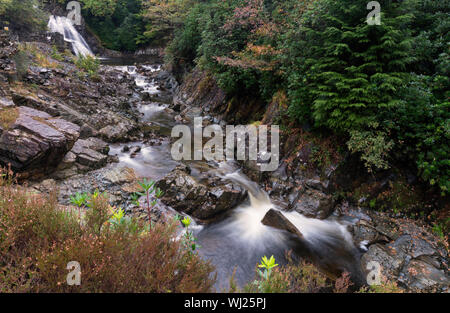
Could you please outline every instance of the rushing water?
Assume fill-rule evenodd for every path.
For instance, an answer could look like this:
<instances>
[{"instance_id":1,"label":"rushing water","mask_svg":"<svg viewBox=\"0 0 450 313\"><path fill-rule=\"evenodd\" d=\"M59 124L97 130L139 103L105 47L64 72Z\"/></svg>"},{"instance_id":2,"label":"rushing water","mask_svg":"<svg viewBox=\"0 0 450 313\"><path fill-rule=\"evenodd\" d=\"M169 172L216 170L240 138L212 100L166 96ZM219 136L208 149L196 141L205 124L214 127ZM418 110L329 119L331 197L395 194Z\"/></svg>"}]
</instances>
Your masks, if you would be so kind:
<instances>
[{"instance_id":1,"label":"rushing water","mask_svg":"<svg viewBox=\"0 0 450 313\"><path fill-rule=\"evenodd\" d=\"M360 275L357 265L359 251L354 247L350 233L346 229L345 225L333 220L321 220L308 218L294 211L281 213L303 234L303 240L285 232L262 224L261 221L270 209L278 209L272 202L268 195L238 170L221 176L239 184L249 191L249 201L238 206L229 218L217 224L206 226L196 234L202 247L199 251L201 255L211 260L217 269L218 279L216 287L220 290L227 287L230 275L236 270L236 282L241 286L254 278L256 265L262 256L274 255L279 263L284 264L286 251L292 251L294 257L303 257L316 263L331 275L337 275L344 270L350 272L356 280L360 280ZM224 168L229 168L227 163Z\"/></svg>"},{"instance_id":2,"label":"rushing water","mask_svg":"<svg viewBox=\"0 0 450 313\"><path fill-rule=\"evenodd\" d=\"M55 16L51 15L48 24L49 31L59 33L64 36L64 40L71 43L74 51L77 56L93 56L92 52L85 40L74 27L72 21L66 17L60 16Z\"/></svg>"},{"instance_id":3,"label":"rushing water","mask_svg":"<svg viewBox=\"0 0 450 313\"><path fill-rule=\"evenodd\" d=\"M302 233L304 238L300 239L286 232L262 224L261 221L270 209L278 209L273 203L270 198L257 184L241 173L239 167L235 164L225 162L216 166L200 161L189 162L195 176L200 171L211 171L223 179L239 184L248 191L249 199L234 209L228 218L218 223L195 227L194 231L200 245L199 254L212 262L216 269L218 277L216 287L218 291L226 290L231 275L236 271L235 279L240 287L254 278L256 265L262 256L275 256L278 264L285 264L286 251L292 251L294 260L303 257L316 263L331 275L336 275L345 270L350 272L357 282L361 278L358 264L359 254L343 221L330 220L320 220L308 218L294 211L281 213ZM141 176L158 180L171 171L178 163L172 160L170 153L170 145L168 141L158 146L147 146L144 142L126 144L130 147L138 145L143 149L133 158L126 152L122 152L123 144L113 145L110 153L118 155L121 166L131 167ZM171 127L175 125L173 117L167 111L165 105L154 103L138 106L143 121L158 126L162 134L169 135ZM134 76L137 86L142 84L143 92L158 90L155 82L137 73L135 66L119 66L118 69ZM158 66L149 67L147 69L159 70Z\"/></svg>"},{"instance_id":4,"label":"rushing water","mask_svg":"<svg viewBox=\"0 0 450 313\"><path fill-rule=\"evenodd\" d=\"M137 70L136 66L132 65L125 66L115 66L115 68L123 72L126 72L135 78L135 84L143 89L143 92L148 93L153 95L159 93L158 86L155 81L156 80L150 79L145 76L137 73L136 70ZM152 72L156 72L161 69L161 65L143 65L142 67L146 70Z\"/></svg>"}]
</instances>

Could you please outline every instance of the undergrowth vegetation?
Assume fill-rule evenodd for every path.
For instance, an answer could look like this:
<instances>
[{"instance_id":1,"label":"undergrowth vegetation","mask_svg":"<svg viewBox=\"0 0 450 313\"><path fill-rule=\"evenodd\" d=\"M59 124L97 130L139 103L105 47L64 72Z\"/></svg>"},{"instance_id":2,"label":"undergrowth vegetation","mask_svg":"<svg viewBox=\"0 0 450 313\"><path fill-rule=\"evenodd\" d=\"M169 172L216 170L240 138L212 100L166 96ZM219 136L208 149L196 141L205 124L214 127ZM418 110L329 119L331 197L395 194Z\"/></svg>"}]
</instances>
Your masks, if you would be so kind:
<instances>
[{"instance_id":1,"label":"undergrowth vegetation","mask_svg":"<svg viewBox=\"0 0 450 313\"><path fill-rule=\"evenodd\" d=\"M131 218L122 223L123 213L110 207L107 194L96 193L88 196L86 214L80 215L77 210L60 207L54 194L47 197L37 194L33 194L25 188L15 184L12 172L0 170L0 292L210 292L214 283L213 267L189 249L185 249L180 241L176 240L176 236L178 221L151 224ZM65 280L68 274L67 263L77 261L81 267L81 286L69 286Z\"/></svg>"},{"instance_id":2,"label":"undergrowth vegetation","mask_svg":"<svg viewBox=\"0 0 450 313\"><path fill-rule=\"evenodd\" d=\"M0 128L7 129L15 122L19 115L18 109L16 108L1 108L0 111Z\"/></svg>"},{"instance_id":3,"label":"undergrowth vegetation","mask_svg":"<svg viewBox=\"0 0 450 313\"><path fill-rule=\"evenodd\" d=\"M381 25L369 25L366 21L368 12L366 0L287 0L242 0L197 2L189 11L181 28L168 48L168 60L177 68L191 69L196 66L213 73L218 83L230 96L251 95L269 103L280 90L286 90L288 97L288 114L299 125L310 125L316 133L328 134L332 133L345 139L349 151L358 155L369 171L385 170L394 164L405 163L415 168L422 181L444 195L449 191L450 174L449 147L449 63L450 6L448 1L409 0L405 1L381 1Z\"/></svg>"},{"instance_id":4,"label":"undergrowth vegetation","mask_svg":"<svg viewBox=\"0 0 450 313\"><path fill-rule=\"evenodd\" d=\"M273 256L267 258L266 256L262 257L261 262L256 270L257 276L255 280L247 284L243 288L239 288L234 281L234 274L230 279L230 285L229 292L262 293L402 293L405 291L398 287L396 283L384 280L378 285L364 286L357 289L351 280L349 273L345 272L336 279L331 279L313 264L305 261L295 262L291 256L291 253L287 253L287 264L279 267Z\"/></svg>"},{"instance_id":5,"label":"undergrowth vegetation","mask_svg":"<svg viewBox=\"0 0 450 313\"><path fill-rule=\"evenodd\" d=\"M214 290L215 276L213 266L198 256L196 240L189 228L191 221L188 217L177 216L171 220L154 223L126 216L123 209L110 207L108 193L76 194L71 198L76 207L63 207L58 205L56 193L46 196L32 192L25 187L16 184L12 171L0 169L0 292L162 292L166 293L181 292L210 292ZM234 274L230 280L229 292L271 293L364 292L402 292L395 284L384 284L355 290L347 272L333 281L312 264L304 262L294 262L288 253L288 264L279 267L273 257L263 257L255 280L240 288L234 283ZM80 285L69 285L67 281L71 262L76 262L80 265L81 275ZM184 235L178 238L180 223L185 227Z\"/></svg>"},{"instance_id":6,"label":"undergrowth vegetation","mask_svg":"<svg viewBox=\"0 0 450 313\"><path fill-rule=\"evenodd\" d=\"M97 78L98 76L98 71L100 67L100 61L95 57L89 55L87 56L79 56L74 58L74 63L79 69L84 71L90 78Z\"/></svg>"}]
</instances>

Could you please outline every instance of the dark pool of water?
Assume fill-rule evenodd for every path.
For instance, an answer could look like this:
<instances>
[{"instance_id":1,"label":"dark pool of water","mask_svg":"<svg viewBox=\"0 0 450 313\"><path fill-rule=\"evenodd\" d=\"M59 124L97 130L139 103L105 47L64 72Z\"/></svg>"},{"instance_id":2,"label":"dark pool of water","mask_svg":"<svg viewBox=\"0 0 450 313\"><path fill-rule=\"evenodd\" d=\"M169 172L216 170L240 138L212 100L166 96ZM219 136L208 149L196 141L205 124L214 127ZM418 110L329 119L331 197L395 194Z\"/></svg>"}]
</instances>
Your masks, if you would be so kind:
<instances>
[{"instance_id":1,"label":"dark pool of water","mask_svg":"<svg viewBox=\"0 0 450 313\"><path fill-rule=\"evenodd\" d=\"M116 66L128 66L132 65L149 64L161 64L161 58L160 58L156 56L141 56L129 55L131 56L111 57L99 57L101 64L105 65Z\"/></svg>"}]
</instances>

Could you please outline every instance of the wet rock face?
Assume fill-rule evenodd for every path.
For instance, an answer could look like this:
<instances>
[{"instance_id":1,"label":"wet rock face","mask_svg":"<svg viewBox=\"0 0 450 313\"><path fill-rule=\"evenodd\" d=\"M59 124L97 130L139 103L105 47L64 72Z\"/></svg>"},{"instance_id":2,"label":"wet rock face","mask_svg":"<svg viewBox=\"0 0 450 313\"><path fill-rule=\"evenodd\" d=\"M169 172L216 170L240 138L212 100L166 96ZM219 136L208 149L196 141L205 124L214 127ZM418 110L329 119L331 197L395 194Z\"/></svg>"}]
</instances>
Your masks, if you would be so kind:
<instances>
[{"instance_id":1,"label":"wet rock face","mask_svg":"<svg viewBox=\"0 0 450 313\"><path fill-rule=\"evenodd\" d=\"M173 104L172 108L176 111L182 111L193 106L200 106L207 112L212 112L224 107L226 96L225 92L219 88L213 77L206 73L199 71L195 71L186 78L181 86L178 88L173 100Z\"/></svg>"},{"instance_id":2,"label":"wet rock face","mask_svg":"<svg viewBox=\"0 0 450 313\"><path fill-rule=\"evenodd\" d=\"M49 179L30 187L38 191L47 193L53 190L58 190L58 199L61 204L66 205L70 205L70 197L78 192L81 193L92 193L97 190L100 192L107 192L110 197L110 201L111 205L124 208L126 211L131 205L131 199L130 195L134 192L139 190L139 186L137 183L137 178L135 173L132 169L124 167L120 168L104 168L88 172L89 173L76 175L64 180L57 180Z\"/></svg>"},{"instance_id":3,"label":"wet rock face","mask_svg":"<svg viewBox=\"0 0 450 313\"><path fill-rule=\"evenodd\" d=\"M292 203L289 208L296 211L307 217L322 219L329 217L332 213L334 208L335 203L331 195L328 195L321 191L316 189L311 188L306 185L306 188L302 189Z\"/></svg>"},{"instance_id":4,"label":"wet rock face","mask_svg":"<svg viewBox=\"0 0 450 313\"><path fill-rule=\"evenodd\" d=\"M91 143L89 141L79 139L75 144L71 152L76 155L76 161L80 164L88 167L92 169L97 169L102 167L106 165L107 159L107 155L96 151Z\"/></svg>"},{"instance_id":5,"label":"wet rock face","mask_svg":"<svg viewBox=\"0 0 450 313\"><path fill-rule=\"evenodd\" d=\"M448 270L448 253L444 245L424 227L420 226L417 222L406 219L394 219L380 213L369 210L361 209L354 210L350 209L345 214L353 217L356 222L351 228L355 245L365 252L361 259L361 268L367 276L373 267L373 262L377 262L380 266L381 277L397 283L401 287L411 291L428 292L444 292L450 290L450 278Z\"/></svg>"},{"instance_id":6,"label":"wet rock face","mask_svg":"<svg viewBox=\"0 0 450 313\"><path fill-rule=\"evenodd\" d=\"M276 228L281 230L285 230L299 237L299 238L303 238L303 236L301 232L278 210L270 209L266 214L261 222L265 225L268 226Z\"/></svg>"},{"instance_id":7,"label":"wet rock face","mask_svg":"<svg viewBox=\"0 0 450 313\"><path fill-rule=\"evenodd\" d=\"M205 221L212 219L238 205L246 197L246 192L240 187L232 183L223 182L219 177L210 177L207 182L200 182L190 175L190 170L185 166L179 166L157 183L157 187L161 189L164 193L161 201L165 204L180 212L184 212L198 219Z\"/></svg>"},{"instance_id":8,"label":"wet rock face","mask_svg":"<svg viewBox=\"0 0 450 313\"><path fill-rule=\"evenodd\" d=\"M59 118L53 118L47 113L26 107L18 107L18 117L14 123L2 132L0 139L0 163L4 166L11 164L13 170L19 172L31 175L44 174L51 172L56 167L66 154L73 146L79 135L79 126Z\"/></svg>"}]
</instances>

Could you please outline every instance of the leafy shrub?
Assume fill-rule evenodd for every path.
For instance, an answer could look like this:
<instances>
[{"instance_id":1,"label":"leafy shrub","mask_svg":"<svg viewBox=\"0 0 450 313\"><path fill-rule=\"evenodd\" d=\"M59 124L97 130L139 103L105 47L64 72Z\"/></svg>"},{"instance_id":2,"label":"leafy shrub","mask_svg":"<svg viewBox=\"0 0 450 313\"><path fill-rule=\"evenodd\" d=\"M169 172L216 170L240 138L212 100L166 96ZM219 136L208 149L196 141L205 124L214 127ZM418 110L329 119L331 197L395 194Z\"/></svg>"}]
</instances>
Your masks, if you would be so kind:
<instances>
[{"instance_id":1,"label":"leafy shrub","mask_svg":"<svg viewBox=\"0 0 450 313\"><path fill-rule=\"evenodd\" d=\"M296 265L288 254L288 264L282 267L277 267L274 259L267 260L263 260L259 267L265 267L265 272L257 271L260 278L244 286L243 292L260 293L315 293L328 290L331 286L326 276L322 273L313 265L304 261Z\"/></svg>"},{"instance_id":2,"label":"leafy shrub","mask_svg":"<svg viewBox=\"0 0 450 313\"><path fill-rule=\"evenodd\" d=\"M32 32L37 30L44 31L47 25L47 20L46 13L41 9L41 5L40 1L36 0L0 0L0 20L8 22L11 28L25 32Z\"/></svg>"},{"instance_id":3,"label":"leafy shrub","mask_svg":"<svg viewBox=\"0 0 450 313\"><path fill-rule=\"evenodd\" d=\"M4 129L8 129L16 120L17 119L19 114L17 108L2 108L4 109L0 109L0 127Z\"/></svg>"},{"instance_id":4,"label":"leafy shrub","mask_svg":"<svg viewBox=\"0 0 450 313\"><path fill-rule=\"evenodd\" d=\"M94 77L98 75L98 71L100 67L100 61L96 58L92 56L78 56L74 61L75 65L80 69L84 70L88 75L90 78Z\"/></svg>"},{"instance_id":5,"label":"leafy shrub","mask_svg":"<svg viewBox=\"0 0 450 313\"><path fill-rule=\"evenodd\" d=\"M105 194L93 194L88 201L86 217L82 220L73 210L60 208L57 203L56 194L48 197L32 194L23 187L14 184L13 172L0 170L0 292L206 292L211 291L215 279L211 274L214 268L191 251L183 248L181 242L176 239L176 223L156 224L150 227L147 222L132 219L127 223L115 223L113 218L116 212L111 211ZM72 261L80 262L82 273L80 286L70 286L66 284L67 264Z\"/></svg>"},{"instance_id":6,"label":"leafy shrub","mask_svg":"<svg viewBox=\"0 0 450 313\"><path fill-rule=\"evenodd\" d=\"M19 78L23 77L28 71L28 67L32 64L36 66L48 68L57 68L61 66L58 63L53 61L47 56L46 52L41 51L39 47L34 43L23 43L19 45L19 51L14 57Z\"/></svg>"},{"instance_id":7,"label":"leafy shrub","mask_svg":"<svg viewBox=\"0 0 450 313\"><path fill-rule=\"evenodd\" d=\"M111 0L103 1L83 0L84 4L82 11L83 16L85 19L88 27L100 40L104 46L112 50L129 51L135 51L139 46L148 42L147 38L143 35L145 31L145 24L142 15L144 13L141 0Z\"/></svg>"},{"instance_id":8,"label":"leafy shrub","mask_svg":"<svg viewBox=\"0 0 450 313\"><path fill-rule=\"evenodd\" d=\"M51 57L56 60L59 61L64 61L64 57L58 50L56 46L52 46L52 50Z\"/></svg>"},{"instance_id":9,"label":"leafy shrub","mask_svg":"<svg viewBox=\"0 0 450 313\"><path fill-rule=\"evenodd\" d=\"M438 221L434 224L432 229L435 234L439 236L441 240L445 240L448 235L450 228L450 218L447 218L442 221Z\"/></svg>"},{"instance_id":10,"label":"leafy shrub","mask_svg":"<svg viewBox=\"0 0 450 313\"><path fill-rule=\"evenodd\" d=\"M79 238L73 238L66 241L63 249L56 249L40 255L37 260L41 278L40 291L52 291L101 292L209 292L213 281L209 276L212 270L211 266L203 262L196 256L182 250L178 242L173 242L175 226L158 224L143 234L129 234L116 230L103 235L98 235L85 233ZM65 270L68 260L76 260L80 263L83 272L81 285L77 287L68 286L65 282L67 271Z\"/></svg>"}]
</instances>

